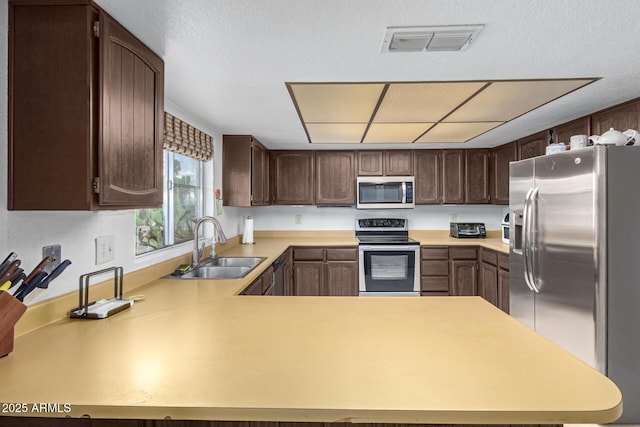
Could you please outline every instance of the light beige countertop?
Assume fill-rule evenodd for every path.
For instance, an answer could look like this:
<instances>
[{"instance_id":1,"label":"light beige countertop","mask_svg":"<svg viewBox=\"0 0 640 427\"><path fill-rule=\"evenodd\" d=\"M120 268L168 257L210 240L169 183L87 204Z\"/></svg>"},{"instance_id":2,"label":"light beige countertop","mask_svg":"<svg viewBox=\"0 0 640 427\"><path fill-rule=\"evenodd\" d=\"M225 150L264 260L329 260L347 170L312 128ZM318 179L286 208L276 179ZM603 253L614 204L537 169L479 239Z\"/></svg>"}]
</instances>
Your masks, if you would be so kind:
<instances>
[{"instance_id":1,"label":"light beige countertop","mask_svg":"<svg viewBox=\"0 0 640 427\"><path fill-rule=\"evenodd\" d=\"M305 297L237 296L286 247L298 244L336 246L355 244L355 238L322 237L311 242L305 237L262 238L254 246L233 245L223 255L266 256L268 260L241 280L190 280L160 279L134 290L146 297L130 309L103 320L64 319L16 338L14 353L0 360L0 402L70 404L71 412L45 415L78 417L87 414L95 418L198 419L211 420L430 423L444 424L475 423L484 424L605 423L615 420L622 411L621 393L610 380L478 297ZM1 413L5 416L43 414Z\"/></svg>"}]
</instances>

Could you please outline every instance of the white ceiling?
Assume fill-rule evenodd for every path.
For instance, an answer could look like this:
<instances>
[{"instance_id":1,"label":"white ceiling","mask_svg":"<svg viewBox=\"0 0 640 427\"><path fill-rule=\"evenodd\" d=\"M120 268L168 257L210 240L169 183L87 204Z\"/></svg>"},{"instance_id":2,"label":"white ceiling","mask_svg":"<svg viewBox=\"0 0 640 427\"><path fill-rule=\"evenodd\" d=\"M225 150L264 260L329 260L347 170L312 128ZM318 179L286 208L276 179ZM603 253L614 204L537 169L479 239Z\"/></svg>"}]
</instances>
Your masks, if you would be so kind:
<instances>
[{"instance_id":1,"label":"white ceiling","mask_svg":"<svg viewBox=\"0 0 640 427\"><path fill-rule=\"evenodd\" d=\"M469 141L464 147L490 147L511 141L640 95L640 1L636 0L387 0L97 0L97 3L161 56L165 62L165 96L173 103L221 134L252 134L269 148L298 149L372 148L358 144L320 146L309 144L284 82L325 82L448 81L602 77L598 81ZM485 27L469 48L461 52L400 53L380 53L386 26L455 25L484 23ZM431 148L458 147L462 144L428 144ZM411 145L390 144L388 148L411 148ZM383 143L375 148L387 148Z\"/></svg>"}]
</instances>

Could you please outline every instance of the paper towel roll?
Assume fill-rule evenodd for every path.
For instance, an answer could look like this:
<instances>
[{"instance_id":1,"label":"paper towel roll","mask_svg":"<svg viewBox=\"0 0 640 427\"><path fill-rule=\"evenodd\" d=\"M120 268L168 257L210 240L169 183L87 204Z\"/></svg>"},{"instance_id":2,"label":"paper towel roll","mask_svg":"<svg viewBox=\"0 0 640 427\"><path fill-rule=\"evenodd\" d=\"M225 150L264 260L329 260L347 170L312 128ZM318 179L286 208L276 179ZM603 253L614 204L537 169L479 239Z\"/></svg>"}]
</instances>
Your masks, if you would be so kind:
<instances>
[{"instance_id":1,"label":"paper towel roll","mask_svg":"<svg viewBox=\"0 0 640 427\"><path fill-rule=\"evenodd\" d=\"M244 231L242 241L243 244L253 244L254 242L254 234L253 219L249 216L248 215L245 219L244 224Z\"/></svg>"}]
</instances>

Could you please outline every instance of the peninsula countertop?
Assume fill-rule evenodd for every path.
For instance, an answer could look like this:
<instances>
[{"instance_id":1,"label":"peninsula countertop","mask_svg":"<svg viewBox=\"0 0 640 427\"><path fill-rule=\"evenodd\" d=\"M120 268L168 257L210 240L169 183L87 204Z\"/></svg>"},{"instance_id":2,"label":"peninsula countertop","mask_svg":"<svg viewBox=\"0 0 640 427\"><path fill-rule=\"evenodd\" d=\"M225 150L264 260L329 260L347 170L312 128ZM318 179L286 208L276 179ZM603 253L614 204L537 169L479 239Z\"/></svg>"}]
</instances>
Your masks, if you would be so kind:
<instances>
[{"instance_id":1,"label":"peninsula countertop","mask_svg":"<svg viewBox=\"0 0 640 427\"><path fill-rule=\"evenodd\" d=\"M620 391L610 380L478 297L358 297L244 296L236 295L265 269L258 268L241 280L191 280L159 279L135 290L145 298L128 310L102 320L64 319L16 338L14 353L0 360L0 402L27 403L50 402L70 405L70 414L2 413L6 416L90 416L94 418L174 419L399 423L484 424L606 423L617 419L623 409ZM255 245L231 247L224 255L266 256L266 265L297 240L292 238L266 238ZM321 246L356 244L342 239L325 238L312 242Z\"/></svg>"}]
</instances>

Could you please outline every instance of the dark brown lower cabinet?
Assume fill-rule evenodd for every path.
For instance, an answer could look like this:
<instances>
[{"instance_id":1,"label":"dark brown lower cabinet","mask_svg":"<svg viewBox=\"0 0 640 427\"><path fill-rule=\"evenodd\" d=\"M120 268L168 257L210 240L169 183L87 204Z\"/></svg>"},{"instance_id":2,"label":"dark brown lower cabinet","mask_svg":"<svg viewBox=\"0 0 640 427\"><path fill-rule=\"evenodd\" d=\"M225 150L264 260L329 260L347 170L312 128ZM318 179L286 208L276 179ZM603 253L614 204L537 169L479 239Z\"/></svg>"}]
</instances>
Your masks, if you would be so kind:
<instances>
[{"instance_id":1,"label":"dark brown lower cabinet","mask_svg":"<svg viewBox=\"0 0 640 427\"><path fill-rule=\"evenodd\" d=\"M269 266L263 273L241 292L241 295L273 295L273 286L274 282L273 277L274 271L273 267Z\"/></svg>"},{"instance_id":2,"label":"dark brown lower cabinet","mask_svg":"<svg viewBox=\"0 0 640 427\"><path fill-rule=\"evenodd\" d=\"M494 305L507 313L509 312L509 269L508 255L485 248L481 248L481 255L479 290L479 295Z\"/></svg>"},{"instance_id":3,"label":"dark brown lower cabinet","mask_svg":"<svg viewBox=\"0 0 640 427\"><path fill-rule=\"evenodd\" d=\"M450 295L449 288L449 248L445 246L421 246L421 262L420 266L421 270L421 296L446 296Z\"/></svg>"},{"instance_id":4,"label":"dark brown lower cabinet","mask_svg":"<svg viewBox=\"0 0 640 427\"><path fill-rule=\"evenodd\" d=\"M504 312L509 313L509 270L505 270L501 268L498 271L498 307L502 309Z\"/></svg>"},{"instance_id":5,"label":"dark brown lower cabinet","mask_svg":"<svg viewBox=\"0 0 640 427\"><path fill-rule=\"evenodd\" d=\"M350 261L327 261L326 266L326 285L327 295L336 296L358 296L358 263Z\"/></svg>"},{"instance_id":6,"label":"dark brown lower cabinet","mask_svg":"<svg viewBox=\"0 0 640 427\"><path fill-rule=\"evenodd\" d=\"M300 296L319 296L323 294L323 286L325 279L325 267L323 261L294 261L293 272L294 270L293 295Z\"/></svg>"},{"instance_id":7,"label":"dark brown lower cabinet","mask_svg":"<svg viewBox=\"0 0 640 427\"><path fill-rule=\"evenodd\" d=\"M451 260L451 285L452 295L457 296L473 296L478 295L477 286L478 288L478 263L474 260Z\"/></svg>"},{"instance_id":8,"label":"dark brown lower cabinet","mask_svg":"<svg viewBox=\"0 0 640 427\"><path fill-rule=\"evenodd\" d=\"M285 253L285 261L283 266L284 272L284 295L294 295L293 282L293 248L288 248Z\"/></svg>"},{"instance_id":9,"label":"dark brown lower cabinet","mask_svg":"<svg viewBox=\"0 0 640 427\"><path fill-rule=\"evenodd\" d=\"M294 247L293 252L293 295L308 296L358 296L358 247L321 248L311 247Z\"/></svg>"},{"instance_id":10,"label":"dark brown lower cabinet","mask_svg":"<svg viewBox=\"0 0 640 427\"><path fill-rule=\"evenodd\" d=\"M169 419L157 420L104 419L86 418L43 418L21 417L0 417L0 427L22 426L27 427L343 427L351 423L324 423L302 422L277 422L255 421L218 421L196 420L173 420ZM358 423L357 427L486 427L488 424L408 424ZM499 424L495 426L510 427L562 427L562 424L535 425Z\"/></svg>"},{"instance_id":11,"label":"dark brown lower cabinet","mask_svg":"<svg viewBox=\"0 0 640 427\"><path fill-rule=\"evenodd\" d=\"M479 295L497 307L499 305L498 298L498 270L495 266L482 262L480 265L480 278Z\"/></svg>"},{"instance_id":12,"label":"dark brown lower cabinet","mask_svg":"<svg viewBox=\"0 0 640 427\"><path fill-rule=\"evenodd\" d=\"M458 296L474 296L478 295L478 247L474 246L453 246L449 248L449 254L451 266L450 289L451 295Z\"/></svg>"}]
</instances>

